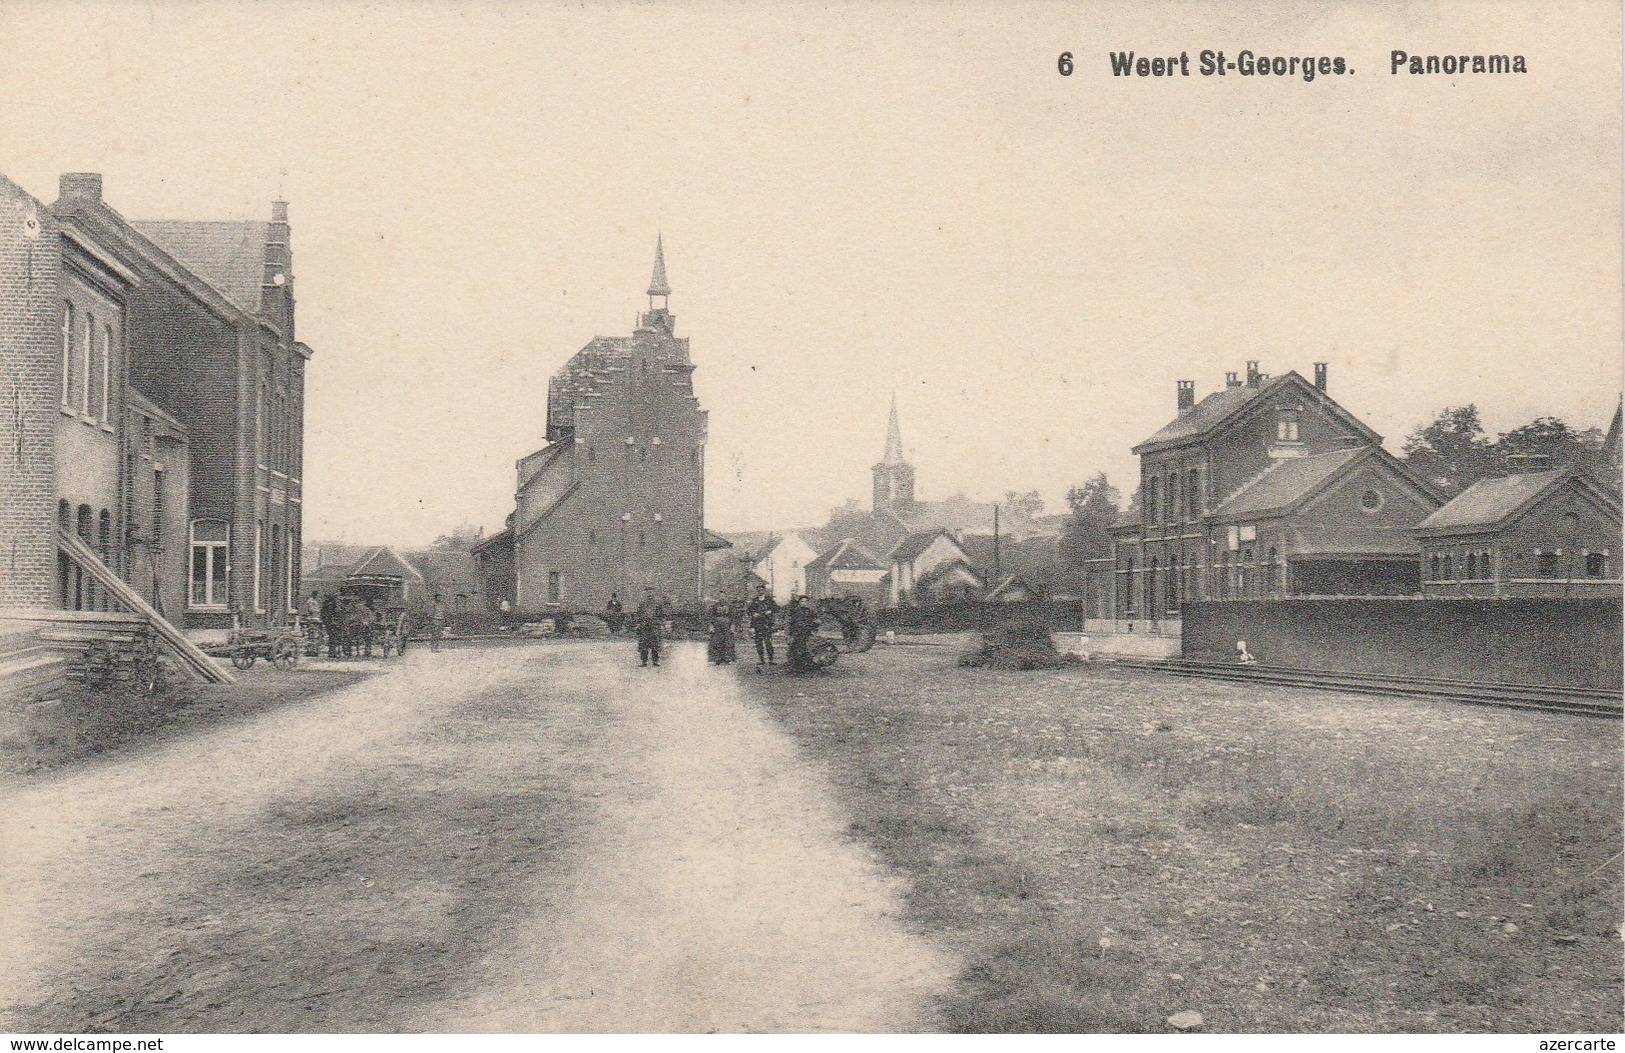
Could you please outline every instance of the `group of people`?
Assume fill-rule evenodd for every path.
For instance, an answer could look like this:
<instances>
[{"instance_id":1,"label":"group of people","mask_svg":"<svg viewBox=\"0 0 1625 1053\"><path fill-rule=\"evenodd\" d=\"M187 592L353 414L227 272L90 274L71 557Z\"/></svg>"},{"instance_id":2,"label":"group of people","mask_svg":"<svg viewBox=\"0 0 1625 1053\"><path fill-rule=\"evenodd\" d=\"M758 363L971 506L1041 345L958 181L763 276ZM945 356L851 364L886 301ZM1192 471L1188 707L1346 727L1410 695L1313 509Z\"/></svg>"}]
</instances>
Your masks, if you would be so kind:
<instances>
[{"instance_id":1,"label":"group of people","mask_svg":"<svg viewBox=\"0 0 1625 1053\"><path fill-rule=\"evenodd\" d=\"M328 659L359 657L371 658L375 643L380 643L387 629L384 618L370 600L347 593L323 596L313 589L305 604L303 622L308 641L313 648L319 648L324 635ZM438 651L447 620L441 595L435 594L427 616L431 650Z\"/></svg>"},{"instance_id":2,"label":"group of people","mask_svg":"<svg viewBox=\"0 0 1625 1053\"><path fill-rule=\"evenodd\" d=\"M305 623L307 630L314 638L316 633L326 634L327 658L372 657L372 651L382 620L370 601L348 594L321 596L314 590L306 604Z\"/></svg>"},{"instance_id":3,"label":"group of people","mask_svg":"<svg viewBox=\"0 0 1625 1053\"><path fill-rule=\"evenodd\" d=\"M783 611L789 646L785 664L793 671L806 671L813 667L809 643L819 624L819 616L813 603L804 595L793 596ZM744 619L750 629L757 657L757 672L763 672L776 662L774 639L781 609L764 585L758 585L755 594L744 608ZM728 664L735 661L734 641L739 621L726 602L714 606L710 629L710 658L716 664Z\"/></svg>"},{"instance_id":4,"label":"group of people","mask_svg":"<svg viewBox=\"0 0 1625 1053\"><path fill-rule=\"evenodd\" d=\"M813 669L810 641L821 620L813 603L805 596L794 596L782 610L763 584L757 586L754 597L743 607L743 622L748 625L754 642L758 673L776 664L774 636L782 613L789 644L785 665L794 672ZM611 632L618 634L629 624L637 638L640 667L659 666L668 605L647 587L643 599L629 616L616 593L606 603L603 619ZM736 640L742 619L730 604L719 601L710 612L708 628L708 660L717 665L733 664L737 659Z\"/></svg>"}]
</instances>

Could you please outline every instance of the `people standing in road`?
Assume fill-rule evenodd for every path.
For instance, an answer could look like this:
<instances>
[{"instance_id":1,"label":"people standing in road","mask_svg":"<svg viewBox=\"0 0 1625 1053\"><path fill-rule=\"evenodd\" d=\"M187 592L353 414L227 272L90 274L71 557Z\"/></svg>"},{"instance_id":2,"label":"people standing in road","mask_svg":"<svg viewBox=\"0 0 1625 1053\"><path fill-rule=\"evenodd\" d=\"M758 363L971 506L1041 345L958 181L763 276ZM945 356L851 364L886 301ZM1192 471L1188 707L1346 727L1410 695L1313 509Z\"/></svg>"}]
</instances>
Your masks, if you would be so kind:
<instances>
[{"instance_id":1,"label":"people standing in road","mask_svg":"<svg viewBox=\"0 0 1625 1053\"><path fill-rule=\"evenodd\" d=\"M331 594L323 599L320 605L319 616L321 628L325 632L327 640L327 655L329 659L338 659L341 640L341 632L337 599Z\"/></svg>"},{"instance_id":2,"label":"people standing in road","mask_svg":"<svg viewBox=\"0 0 1625 1053\"><path fill-rule=\"evenodd\" d=\"M365 600L360 606L358 612L361 638L364 650L364 657L371 659L374 639L379 620L370 600Z\"/></svg>"},{"instance_id":3,"label":"people standing in road","mask_svg":"<svg viewBox=\"0 0 1625 1053\"><path fill-rule=\"evenodd\" d=\"M616 593L613 592L605 607L604 619L609 629L612 634L619 634L625 622L625 614L623 606Z\"/></svg>"},{"instance_id":4,"label":"people standing in road","mask_svg":"<svg viewBox=\"0 0 1625 1053\"><path fill-rule=\"evenodd\" d=\"M711 617L708 644L708 657L713 664L732 664L736 659L735 637L736 622L731 608L726 602L719 602L714 606Z\"/></svg>"},{"instance_id":5,"label":"people standing in road","mask_svg":"<svg viewBox=\"0 0 1625 1053\"><path fill-rule=\"evenodd\" d=\"M637 635L640 664L645 667L652 663L657 668L660 664L662 622L665 618L665 606L656 599L653 587L645 588L645 595L634 615L634 627Z\"/></svg>"},{"instance_id":6,"label":"people standing in road","mask_svg":"<svg viewBox=\"0 0 1625 1053\"><path fill-rule=\"evenodd\" d=\"M446 611L440 593L435 593L431 605L429 617L430 641L430 651L438 653L446 622Z\"/></svg>"},{"instance_id":7,"label":"people standing in road","mask_svg":"<svg viewBox=\"0 0 1625 1053\"><path fill-rule=\"evenodd\" d=\"M779 608L763 584L757 584L755 595L746 607L746 614L751 628L758 660L757 667L758 672L773 664L775 657L772 637L775 627L775 621Z\"/></svg>"},{"instance_id":8,"label":"people standing in road","mask_svg":"<svg viewBox=\"0 0 1625 1053\"><path fill-rule=\"evenodd\" d=\"M798 595L793 597L787 609L787 631L789 642L787 665L793 671L809 671L813 666L809 645L810 639L819 622L817 614L807 597Z\"/></svg>"}]
</instances>

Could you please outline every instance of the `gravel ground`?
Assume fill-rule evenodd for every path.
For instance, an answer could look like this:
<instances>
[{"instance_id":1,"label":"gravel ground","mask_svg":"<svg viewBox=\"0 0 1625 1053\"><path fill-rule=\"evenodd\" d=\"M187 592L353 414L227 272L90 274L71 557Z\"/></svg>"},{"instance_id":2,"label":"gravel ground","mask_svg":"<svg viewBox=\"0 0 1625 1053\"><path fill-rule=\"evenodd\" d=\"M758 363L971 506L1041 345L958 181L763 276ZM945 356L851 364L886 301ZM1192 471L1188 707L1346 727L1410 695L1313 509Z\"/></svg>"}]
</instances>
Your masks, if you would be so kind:
<instances>
[{"instance_id":1,"label":"gravel ground","mask_svg":"<svg viewBox=\"0 0 1625 1053\"><path fill-rule=\"evenodd\" d=\"M945 936L968 963L941 1007L946 1026L963 1030L1157 1031L1174 1012L1200 1011L1207 1031L1618 1031L1621 1026L1621 728L1619 722L1317 692L1257 689L1099 666L1021 673L958 669L948 649L883 649L843 659L826 677L746 677L751 692L829 769L854 820L850 830L911 878L910 919Z\"/></svg>"},{"instance_id":2,"label":"gravel ground","mask_svg":"<svg viewBox=\"0 0 1625 1053\"><path fill-rule=\"evenodd\" d=\"M701 645L674 645L663 669L637 670L629 642L411 652L365 683L269 709L225 713L123 754L0 781L0 1031L97 1032L909 1030L926 1028L959 963L899 922L903 889L865 847L844 837L846 820L825 780L745 697L734 672L706 666Z\"/></svg>"}]
</instances>

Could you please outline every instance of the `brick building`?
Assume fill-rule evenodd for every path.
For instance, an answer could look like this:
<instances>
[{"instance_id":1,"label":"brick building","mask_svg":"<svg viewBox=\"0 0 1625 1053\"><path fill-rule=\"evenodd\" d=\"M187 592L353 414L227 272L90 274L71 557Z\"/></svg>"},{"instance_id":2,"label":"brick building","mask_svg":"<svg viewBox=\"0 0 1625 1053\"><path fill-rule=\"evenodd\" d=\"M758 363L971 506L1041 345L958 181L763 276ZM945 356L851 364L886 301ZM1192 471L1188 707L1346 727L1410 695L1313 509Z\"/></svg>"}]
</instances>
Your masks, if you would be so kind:
<instances>
[{"instance_id":1,"label":"brick building","mask_svg":"<svg viewBox=\"0 0 1625 1053\"><path fill-rule=\"evenodd\" d=\"M294 340L292 275L286 204L275 202L269 223L131 223L104 202L99 174L64 174L58 200L49 208L0 178L0 384L9 387L3 437L10 459L0 531L6 570L0 577L0 605L33 608L107 606L76 568L58 555L54 531L59 522L78 532L111 568L173 619L193 628L225 626L234 605L251 621L273 621L288 608L297 574L304 367L311 350Z\"/></svg>"},{"instance_id":2,"label":"brick building","mask_svg":"<svg viewBox=\"0 0 1625 1053\"><path fill-rule=\"evenodd\" d=\"M694 393L688 339L675 337L662 244L658 239L647 309L630 337L596 337L572 357L550 380L545 447L519 461L515 512L510 525L515 605L529 612L557 605L576 610L600 610L614 591L630 606L648 586L677 603L697 603L703 589L703 486L707 418ZM506 561L500 534L476 552L485 567L500 566ZM486 580L490 595L505 595L505 587Z\"/></svg>"},{"instance_id":3,"label":"brick building","mask_svg":"<svg viewBox=\"0 0 1625 1053\"><path fill-rule=\"evenodd\" d=\"M0 477L0 544L6 556L0 577L0 606L24 609L110 610L113 600L82 568L59 552L55 532L58 526L81 537L101 561L162 610L175 611L184 598L184 550L163 550L161 538L184 534L189 467L187 429L136 391L130 380L134 307L143 279L121 254L119 245L61 208L50 208L0 176L0 374L4 374L6 470ZM94 177L65 176L65 185Z\"/></svg>"},{"instance_id":4,"label":"brick building","mask_svg":"<svg viewBox=\"0 0 1625 1053\"><path fill-rule=\"evenodd\" d=\"M1610 490L1584 469L1568 468L1480 480L1427 518L1415 530L1421 549L1422 586L1425 596L1501 597L1506 596L1619 596L1621 591L1621 505Z\"/></svg>"},{"instance_id":5,"label":"brick building","mask_svg":"<svg viewBox=\"0 0 1625 1053\"><path fill-rule=\"evenodd\" d=\"M1184 599L1252 598L1297 595L1413 594L1419 591L1418 546L1410 530L1441 505L1440 498L1381 447L1382 438L1328 396L1326 365L1316 364L1313 384L1294 372L1271 378L1249 361L1244 378L1228 373L1225 388L1196 402L1193 381L1177 382L1175 419L1133 449L1142 467L1138 508L1115 529L1112 596L1116 619L1176 619Z\"/></svg>"}]
</instances>

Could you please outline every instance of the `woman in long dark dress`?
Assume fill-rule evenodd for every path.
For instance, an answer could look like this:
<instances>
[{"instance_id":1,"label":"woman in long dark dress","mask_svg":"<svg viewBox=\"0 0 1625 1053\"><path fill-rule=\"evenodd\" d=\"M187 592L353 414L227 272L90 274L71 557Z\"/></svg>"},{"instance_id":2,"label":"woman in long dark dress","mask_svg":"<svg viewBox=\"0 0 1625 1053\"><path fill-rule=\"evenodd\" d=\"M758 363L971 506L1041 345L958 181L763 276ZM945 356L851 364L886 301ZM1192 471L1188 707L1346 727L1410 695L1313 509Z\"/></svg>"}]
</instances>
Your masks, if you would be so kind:
<instances>
[{"instance_id":1,"label":"woman in long dark dress","mask_svg":"<svg viewBox=\"0 0 1625 1053\"><path fill-rule=\"evenodd\" d=\"M734 634L735 630L734 620L731 610L726 603L717 603L713 609L710 622L708 642L708 657L713 664L732 664L736 659Z\"/></svg>"}]
</instances>

